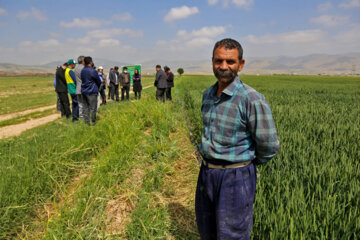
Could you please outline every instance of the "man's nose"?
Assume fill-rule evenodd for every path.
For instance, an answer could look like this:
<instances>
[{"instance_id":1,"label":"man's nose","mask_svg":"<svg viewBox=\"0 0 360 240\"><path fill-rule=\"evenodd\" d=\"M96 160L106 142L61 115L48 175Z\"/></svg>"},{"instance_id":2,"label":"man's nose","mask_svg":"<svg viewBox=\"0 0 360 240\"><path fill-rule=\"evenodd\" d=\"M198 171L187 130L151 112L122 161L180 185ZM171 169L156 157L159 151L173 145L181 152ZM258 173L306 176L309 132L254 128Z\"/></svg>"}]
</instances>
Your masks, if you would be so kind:
<instances>
[{"instance_id":1,"label":"man's nose","mask_svg":"<svg viewBox=\"0 0 360 240\"><path fill-rule=\"evenodd\" d=\"M226 61L222 61L220 65L220 69L225 70L229 69L228 68L228 65Z\"/></svg>"}]
</instances>

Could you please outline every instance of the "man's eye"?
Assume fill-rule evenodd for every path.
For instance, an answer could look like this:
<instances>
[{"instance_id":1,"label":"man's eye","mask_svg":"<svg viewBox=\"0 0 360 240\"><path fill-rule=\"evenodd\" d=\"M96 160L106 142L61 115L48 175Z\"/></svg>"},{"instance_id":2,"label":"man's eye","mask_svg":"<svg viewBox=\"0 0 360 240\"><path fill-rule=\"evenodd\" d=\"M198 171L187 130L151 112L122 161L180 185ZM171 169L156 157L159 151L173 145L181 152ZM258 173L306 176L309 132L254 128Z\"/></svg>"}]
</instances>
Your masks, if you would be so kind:
<instances>
[{"instance_id":1,"label":"man's eye","mask_svg":"<svg viewBox=\"0 0 360 240\"><path fill-rule=\"evenodd\" d=\"M234 64L236 62L233 60L228 60L227 63L230 64Z\"/></svg>"},{"instance_id":2,"label":"man's eye","mask_svg":"<svg viewBox=\"0 0 360 240\"><path fill-rule=\"evenodd\" d=\"M221 64L222 62L222 60L218 59L215 61L217 64Z\"/></svg>"}]
</instances>

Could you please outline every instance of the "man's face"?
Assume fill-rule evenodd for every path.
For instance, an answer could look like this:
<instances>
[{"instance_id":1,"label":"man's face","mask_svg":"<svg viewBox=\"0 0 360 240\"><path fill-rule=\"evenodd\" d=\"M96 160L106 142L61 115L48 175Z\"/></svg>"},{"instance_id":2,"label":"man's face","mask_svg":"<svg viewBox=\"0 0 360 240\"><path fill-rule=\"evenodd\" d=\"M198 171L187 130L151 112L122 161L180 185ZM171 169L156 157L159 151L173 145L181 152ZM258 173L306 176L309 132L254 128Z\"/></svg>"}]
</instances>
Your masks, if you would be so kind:
<instances>
[{"instance_id":1,"label":"man's face","mask_svg":"<svg viewBox=\"0 0 360 240\"><path fill-rule=\"evenodd\" d=\"M213 71L219 82L223 83L224 84L228 84L232 82L236 77L238 72L243 68L245 62L243 58L240 62L239 59L239 53L237 49L236 48L232 49L227 49L223 46L220 46L215 50L212 62L213 64Z\"/></svg>"},{"instance_id":2,"label":"man's face","mask_svg":"<svg viewBox=\"0 0 360 240\"><path fill-rule=\"evenodd\" d=\"M103 73L103 69L99 69L99 73Z\"/></svg>"},{"instance_id":3,"label":"man's face","mask_svg":"<svg viewBox=\"0 0 360 240\"><path fill-rule=\"evenodd\" d=\"M158 71L162 68L156 68L156 71Z\"/></svg>"},{"instance_id":4,"label":"man's face","mask_svg":"<svg viewBox=\"0 0 360 240\"><path fill-rule=\"evenodd\" d=\"M74 67L75 69L75 64L70 64L69 67L73 69Z\"/></svg>"}]
</instances>

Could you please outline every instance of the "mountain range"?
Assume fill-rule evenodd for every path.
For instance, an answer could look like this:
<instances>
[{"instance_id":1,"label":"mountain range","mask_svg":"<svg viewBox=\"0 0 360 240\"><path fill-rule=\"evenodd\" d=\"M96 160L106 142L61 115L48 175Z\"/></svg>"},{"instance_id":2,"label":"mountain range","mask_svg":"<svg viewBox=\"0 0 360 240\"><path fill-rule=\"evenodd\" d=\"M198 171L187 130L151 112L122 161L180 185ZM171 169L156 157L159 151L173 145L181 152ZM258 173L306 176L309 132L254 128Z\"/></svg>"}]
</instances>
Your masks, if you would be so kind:
<instances>
[{"instance_id":1,"label":"mountain range","mask_svg":"<svg viewBox=\"0 0 360 240\"><path fill-rule=\"evenodd\" d=\"M242 74L313 74L336 75L360 75L360 53L350 53L348 54L339 54L335 55L321 54L316 54L297 57L282 56L274 57L263 57L245 58L246 62ZM142 64L142 74L153 74L155 71L155 65L159 64L163 66L168 65L175 73L177 68L182 67L186 73L197 74L212 74L211 60L174 60L168 61L161 59L147 61L136 63L129 63L98 58L94 58L95 66L103 66L106 73L110 67L116 66L122 66L136 64ZM49 74L54 73L57 65L61 65L63 61L55 61L35 66L27 65L20 65L8 63L0 63L0 75L12 75L35 74Z\"/></svg>"}]
</instances>

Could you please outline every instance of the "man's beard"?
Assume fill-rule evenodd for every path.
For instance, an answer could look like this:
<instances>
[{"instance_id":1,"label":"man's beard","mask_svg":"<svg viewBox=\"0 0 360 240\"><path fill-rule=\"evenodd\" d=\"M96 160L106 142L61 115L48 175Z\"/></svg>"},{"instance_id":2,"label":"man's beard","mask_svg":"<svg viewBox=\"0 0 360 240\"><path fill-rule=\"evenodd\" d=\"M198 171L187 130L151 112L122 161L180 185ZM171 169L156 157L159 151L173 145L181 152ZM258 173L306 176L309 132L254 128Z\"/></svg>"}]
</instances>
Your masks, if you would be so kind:
<instances>
[{"instance_id":1,"label":"man's beard","mask_svg":"<svg viewBox=\"0 0 360 240\"><path fill-rule=\"evenodd\" d=\"M230 83L236 78L237 74L238 73L230 70L224 70L226 71L219 69L214 69L213 71L217 79L221 82L226 84Z\"/></svg>"}]
</instances>

